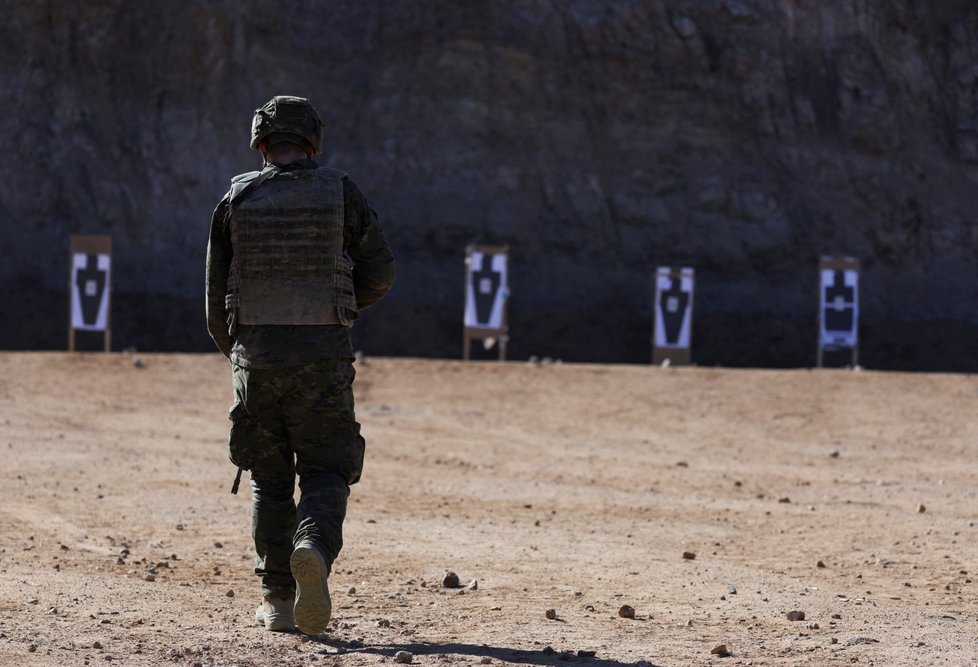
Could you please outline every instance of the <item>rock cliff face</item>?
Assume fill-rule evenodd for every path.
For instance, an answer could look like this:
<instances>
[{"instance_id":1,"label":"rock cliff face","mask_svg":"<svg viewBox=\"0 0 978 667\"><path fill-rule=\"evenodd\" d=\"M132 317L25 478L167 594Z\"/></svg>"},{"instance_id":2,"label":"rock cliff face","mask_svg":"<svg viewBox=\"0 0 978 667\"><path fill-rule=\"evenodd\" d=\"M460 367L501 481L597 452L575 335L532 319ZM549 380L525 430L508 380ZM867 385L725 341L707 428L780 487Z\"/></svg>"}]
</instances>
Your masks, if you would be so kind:
<instances>
[{"instance_id":1,"label":"rock cliff face","mask_svg":"<svg viewBox=\"0 0 978 667\"><path fill-rule=\"evenodd\" d=\"M6 112L0 116L7 156L2 168L0 348L64 346L68 235L109 232L115 241L114 346L166 350L209 349L202 316L203 257L210 214L233 174L256 168L259 158L247 148L251 111L274 93L310 96L328 122L324 162L347 170L377 208L399 260L399 282L387 300L364 316L355 341L369 353L456 356L461 352L462 260L466 243L508 244L512 248L511 353L599 361L648 361L654 268L678 262L698 268L693 359L702 364L781 366L814 363L817 258L821 254L850 254L862 259L862 360L868 367L978 370L978 225L978 9L972 0L643 0L493 0L288 2L217 0L193 3L4 1L0 67Z\"/></svg>"}]
</instances>

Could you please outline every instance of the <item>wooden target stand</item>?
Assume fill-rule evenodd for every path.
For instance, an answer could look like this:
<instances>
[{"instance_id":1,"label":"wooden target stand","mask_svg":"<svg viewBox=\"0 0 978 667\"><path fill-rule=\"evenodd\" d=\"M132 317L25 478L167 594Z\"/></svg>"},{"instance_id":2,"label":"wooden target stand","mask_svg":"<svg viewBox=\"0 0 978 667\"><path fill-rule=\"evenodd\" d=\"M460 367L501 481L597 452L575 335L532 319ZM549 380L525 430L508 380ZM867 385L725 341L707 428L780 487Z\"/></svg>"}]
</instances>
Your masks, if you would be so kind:
<instances>
[{"instance_id":1,"label":"wooden target stand","mask_svg":"<svg viewBox=\"0 0 978 667\"><path fill-rule=\"evenodd\" d=\"M105 353L111 351L111 272L112 238L107 235L72 235L70 239L68 292L69 296L68 346L70 352L76 351L76 330L99 331L103 332L103 345ZM75 262L77 254L89 257L108 256L108 265L105 272L105 278L101 296L104 301L96 310L95 325L84 324L85 315L79 312L82 307L81 302L83 298L89 299L98 294L96 281L83 279L76 270ZM104 307L104 326L99 322L98 311ZM89 264L87 270L96 268ZM84 323L79 327L79 317Z\"/></svg>"},{"instance_id":2,"label":"wooden target stand","mask_svg":"<svg viewBox=\"0 0 978 667\"><path fill-rule=\"evenodd\" d=\"M860 270L860 262L856 258L844 256L823 256L819 263L818 300L819 305L816 364L819 369L823 366L825 352L836 352L846 350L850 351L850 362L854 368L859 362L858 317ZM851 272L855 274L854 292L852 301L853 319L851 340L846 343L835 343L825 340L826 328L826 311L834 306L826 300L826 287L822 279L822 272L827 270L844 273Z\"/></svg>"},{"instance_id":3,"label":"wooden target stand","mask_svg":"<svg viewBox=\"0 0 978 667\"><path fill-rule=\"evenodd\" d=\"M508 246L481 246L469 245L466 249L465 305L463 331L463 359L467 361L471 359L471 346L473 341L487 341L494 340L497 346L499 362L507 360L508 329ZM473 260L476 255L494 257L502 255L504 269L500 278L500 283L495 289L500 293L495 297L493 310L486 322L481 322L475 315L476 311L473 300L480 286L476 284L478 278L474 273ZM497 307L499 311L495 326L491 323ZM488 270L483 264L478 270Z\"/></svg>"}]
</instances>

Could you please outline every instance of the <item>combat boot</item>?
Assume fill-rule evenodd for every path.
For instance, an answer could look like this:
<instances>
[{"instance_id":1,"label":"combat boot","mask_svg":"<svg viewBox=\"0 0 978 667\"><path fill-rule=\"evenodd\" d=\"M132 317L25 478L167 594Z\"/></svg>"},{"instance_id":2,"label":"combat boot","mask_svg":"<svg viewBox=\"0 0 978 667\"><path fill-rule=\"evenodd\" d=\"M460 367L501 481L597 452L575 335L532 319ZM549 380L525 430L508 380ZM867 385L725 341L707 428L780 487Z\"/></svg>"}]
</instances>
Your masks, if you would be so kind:
<instances>
[{"instance_id":1,"label":"combat boot","mask_svg":"<svg viewBox=\"0 0 978 667\"><path fill-rule=\"evenodd\" d=\"M331 601L327 583L329 571L321 550L310 541L302 541L295 547L290 560L291 571L296 582L296 597L294 610L295 624L302 633L309 635L316 635L326 630L331 616Z\"/></svg>"},{"instance_id":2,"label":"combat boot","mask_svg":"<svg viewBox=\"0 0 978 667\"><path fill-rule=\"evenodd\" d=\"M256 621L259 625L264 625L268 631L291 632L295 630L294 611L295 597L264 596L262 604L257 607L255 615Z\"/></svg>"}]
</instances>

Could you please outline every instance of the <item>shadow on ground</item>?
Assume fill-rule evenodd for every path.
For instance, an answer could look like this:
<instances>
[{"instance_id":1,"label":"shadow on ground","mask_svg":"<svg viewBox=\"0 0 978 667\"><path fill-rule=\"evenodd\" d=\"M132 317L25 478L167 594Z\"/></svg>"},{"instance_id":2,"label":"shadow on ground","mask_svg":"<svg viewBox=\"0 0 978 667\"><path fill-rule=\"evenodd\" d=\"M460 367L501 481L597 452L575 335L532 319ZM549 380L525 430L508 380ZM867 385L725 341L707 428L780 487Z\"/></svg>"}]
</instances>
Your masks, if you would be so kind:
<instances>
[{"instance_id":1,"label":"shadow on ground","mask_svg":"<svg viewBox=\"0 0 978 667\"><path fill-rule=\"evenodd\" d=\"M336 650L337 653L358 653L384 656L392 659L400 651L406 651L414 656L465 655L477 658L486 658L513 663L547 666L556 666L570 662L585 664L591 667L634 667L636 663L605 659L584 652L558 651L549 646L543 647L539 650L527 650L487 645L477 645L461 643L416 643L371 645L356 641L348 641L322 636L310 639L311 643L324 645ZM643 667L657 667L654 663L642 662Z\"/></svg>"}]
</instances>

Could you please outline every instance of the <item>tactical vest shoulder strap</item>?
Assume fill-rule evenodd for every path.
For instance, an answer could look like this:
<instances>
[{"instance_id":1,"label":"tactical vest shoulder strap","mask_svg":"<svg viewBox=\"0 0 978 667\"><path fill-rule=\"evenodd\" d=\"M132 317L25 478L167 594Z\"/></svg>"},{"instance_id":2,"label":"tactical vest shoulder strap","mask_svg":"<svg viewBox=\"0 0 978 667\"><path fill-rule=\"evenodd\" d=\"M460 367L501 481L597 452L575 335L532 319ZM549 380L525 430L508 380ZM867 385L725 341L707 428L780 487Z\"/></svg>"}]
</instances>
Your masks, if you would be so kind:
<instances>
[{"instance_id":1,"label":"tactical vest shoulder strap","mask_svg":"<svg viewBox=\"0 0 978 667\"><path fill-rule=\"evenodd\" d=\"M245 196L256 188L278 169L271 165L267 165L263 170L244 173L236 176L231 179L231 189L229 193L229 200L226 214L224 220L224 228L226 229L232 215Z\"/></svg>"},{"instance_id":2,"label":"tactical vest shoulder strap","mask_svg":"<svg viewBox=\"0 0 978 667\"><path fill-rule=\"evenodd\" d=\"M330 167L318 167L316 170L317 173L327 177L343 180L348 177L348 174L342 170Z\"/></svg>"}]
</instances>

